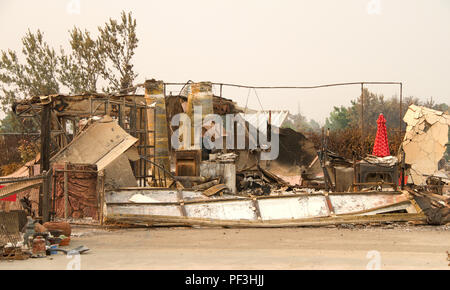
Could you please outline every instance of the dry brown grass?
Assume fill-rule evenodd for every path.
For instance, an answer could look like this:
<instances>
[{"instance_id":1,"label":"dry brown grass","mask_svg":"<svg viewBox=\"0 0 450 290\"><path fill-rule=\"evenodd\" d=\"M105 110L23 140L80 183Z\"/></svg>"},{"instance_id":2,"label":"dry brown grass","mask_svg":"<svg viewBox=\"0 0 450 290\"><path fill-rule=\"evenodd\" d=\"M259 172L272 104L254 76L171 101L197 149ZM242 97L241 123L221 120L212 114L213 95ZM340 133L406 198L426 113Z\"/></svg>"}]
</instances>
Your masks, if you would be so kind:
<instances>
[{"instance_id":1,"label":"dry brown grass","mask_svg":"<svg viewBox=\"0 0 450 290\"><path fill-rule=\"evenodd\" d=\"M348 159L352 159L353 153L354 151L359 156L364 156L372 153L374 143L376 134L376 127L372 127L366 128L363 141L360 128L356 127L349 127L341 130L330 131L327 141L329 150L334 152ZM391 155L397 155L398 150L403 138L403 133L400 137L397 130L388 130L388 137L389 147ZM314 132L310 132L305 135L315 144L316 149L319 150L322 143L321 140L321 133Z\"/></svg>"}]
</instances>

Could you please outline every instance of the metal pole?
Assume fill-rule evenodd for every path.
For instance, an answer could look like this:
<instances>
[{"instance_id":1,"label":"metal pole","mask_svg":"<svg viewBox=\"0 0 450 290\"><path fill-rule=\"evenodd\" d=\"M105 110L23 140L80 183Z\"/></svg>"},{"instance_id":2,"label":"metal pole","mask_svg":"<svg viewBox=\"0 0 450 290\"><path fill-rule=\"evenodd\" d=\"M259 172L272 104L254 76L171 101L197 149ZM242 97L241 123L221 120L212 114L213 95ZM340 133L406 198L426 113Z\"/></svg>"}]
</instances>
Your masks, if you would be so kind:
<instances>
[{"instance_id":1,"label":"metal pole","mask_svg":"<svg viewBox=\"0 0 450 290\"><path fill-rule=\"evenodd\" d=\"M361 114L360 118L361 136L361 156L365 155L364 154L364 83L361 83Z\"/></svg>"},{"instance_id":2,"label":"metal pole","mask_svg":"<svg viewBox=\"0 0 450 290\"><path fill-rule=\"evenodd\" d=\"M50 153L51 147L50 149L51 137L51 102L47 103L44 103L41 113L41 118L40 122L41 130L41 134L40 139L41 143L40 154L41 158L40 169L40 173L45 175L46 172L48 172L50 165ZM48 189L41 185L39 195L39 203L38 210L39 216L43 217L44 211L43 213L44 201L47 197L48 192L44 191ZM45 185L45 178L43 182Z\"/></svg>"},{"instance_id":3,"label":"metal pole","mask_svg":"<svg viewBox=\"0 0 450 290\"><path fill-rule=\"evenodd\" d=\"M363 82L353 82L341 83L327 84L311 86L257 86L243 85L227 83L212 83L212 85L221 85L231 87L247 88L254 89L312 89L329 87L340 86L357 85L362 83L372 85L372 84L377 85L375 84L386 85L397 85L401 83L399 82L385 82L369 81L365 81ZM165 83L165 85L184 85L187 83L175 83L167 82L169 83Z\"/></svg>"},{"instance_id":4,"label":"metal pole","mask_svg":"<svg viewBox=\"0 0 450 290\"><path fill-rule=\"evenodd\" d=\"M51 169L47 172L45 172L45 177L43 181L42 187L43 193L42 216L42 222L44 223L49 221L50 219L50 212L51 210L50 203L51 183L52 171Z\"/></svg>"},{"instance_id":5,"label":"metal pole","mask_svg":"<svg viewBox=\"0 0 450 290\"><path fill-rule=\"evenodd\" d=\"M69 201L68 194L68 168L67 163L68 162L64 163L64 218L68 218L68 205Z\"/></svg>"},{"instance_id":6,"label":"metal pole","mask_svg":"<svg viewBox=\"0 0 450 290\"><path fill-rule=\"evenodd\" d=\"M400 83L400 95L399 99L400 97L399 112L399 141L401 141L402 131L402 101L403 103L402 96L402 83Z\"/></svg>"},{"instance_id":7,"label":"metal pole","mask_svg":"<svg viewBox=\"0 0 450 290\"><path fill-rule=\"evenodd\" d=\"M40 172L48 171L50 166L50 153L51 131L51 104L49 103L43 105L43 108L41 114L41 153L41 163Z\"/></svg>"},{"instance_id":8,"label":"metal pole","mask_svg":"<svg viewBox=\"0 0 450 290\"><path fill-rule=\"evenodd\" d=\"M52 197L52 207L51 218L49 219L53 220L56 216L56 203L57 185L57 177L56 172L54 172L53 177Z\"/></svg>"},{"instance_id":9,"label":"metal pole","mask_svg":"<svg viewBox=\"0 0 450 290\"><path fill-rule=\"evenodd\" d=\"M401 169L401 187L402 191L404 189L405 179L405 154L404 150L401 150L402 154Z\"/></svg>"}]
</instances>

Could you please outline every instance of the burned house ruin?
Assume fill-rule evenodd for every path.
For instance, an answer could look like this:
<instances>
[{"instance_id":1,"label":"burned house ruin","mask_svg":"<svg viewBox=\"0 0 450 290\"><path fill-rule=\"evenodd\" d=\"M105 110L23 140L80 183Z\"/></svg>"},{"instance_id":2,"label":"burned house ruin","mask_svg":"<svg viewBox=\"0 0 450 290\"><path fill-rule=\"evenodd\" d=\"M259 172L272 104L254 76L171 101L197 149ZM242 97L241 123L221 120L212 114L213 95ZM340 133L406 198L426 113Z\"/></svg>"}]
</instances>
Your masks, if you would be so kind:
<instances>
[{"instance_id":1,"label":"burned house ruin","mask_svg":"<svg viewBox=\"0 0 450 290\"><path fill-rule=\"evenodd\" d=\"M5 178L6 187L0 189L0 196L5 197L33 188L40 188L39 193L33 197L39 206L37 214L44 221L56 219L89 220L99 223L134 223L152 225L209 225L262 227L311 225L356 222L397 221L421 221L427 219L409 191L403 190L405 171L416 166L408 167L409 157L385 157L368 156L361 160L346 160L323 147L318 151L302 133L281 127L288 111L258 111L239 107L234 101L213 94L211 82L185 83L178 95L166 95L166 82L149 80L143 84L144 94L113 95L99 94L37 96L14 103L14 112L18 117L35 119L41 126L41 153L36 163L40 163L40 171L17 183ZM270 144L275 138L278 146L275 158L267 158L275 148ZM405 135L404 152L410 150L409 140ZM215 146L201 146L209 142ZM408 113L405 117L410 128Z\"/></svg>"}]
</instances>

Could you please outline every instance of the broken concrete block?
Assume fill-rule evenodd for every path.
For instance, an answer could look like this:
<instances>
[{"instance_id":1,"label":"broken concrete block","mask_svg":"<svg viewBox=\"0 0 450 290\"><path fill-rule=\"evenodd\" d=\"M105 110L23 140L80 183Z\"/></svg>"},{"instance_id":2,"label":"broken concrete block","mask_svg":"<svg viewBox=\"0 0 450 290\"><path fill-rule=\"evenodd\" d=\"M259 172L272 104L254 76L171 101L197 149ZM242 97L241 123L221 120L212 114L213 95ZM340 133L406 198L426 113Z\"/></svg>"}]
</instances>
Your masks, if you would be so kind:
<instances>
[{"instance_id":1,"label":"broken concrete block","mask_svg":"<svg viewBox=\"0 0 450 290\"><path fill-rule=\"evenodd\" d=\"M450 115L442 112L415 105L411 105L405 115L403 119L407 124L407 126L402 146L405 153L405 162L411 165L410 175L414 184L419 185L425 185L427 177L434 174L438 169L438 162L443 156L446 149L445 145L448 141L448 128L450 125Z\"/></svg>"}]
</instances>

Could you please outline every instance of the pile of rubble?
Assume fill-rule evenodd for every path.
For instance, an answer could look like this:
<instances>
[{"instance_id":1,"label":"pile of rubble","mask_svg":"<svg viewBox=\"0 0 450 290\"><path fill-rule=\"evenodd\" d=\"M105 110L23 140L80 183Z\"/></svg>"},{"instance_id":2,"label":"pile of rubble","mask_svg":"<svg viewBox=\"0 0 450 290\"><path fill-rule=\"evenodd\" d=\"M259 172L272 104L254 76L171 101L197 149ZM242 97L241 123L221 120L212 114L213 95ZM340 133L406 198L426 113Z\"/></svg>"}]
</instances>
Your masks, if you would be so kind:
<instances>
[{"instance_id":1,"label":"pile of rubble","mask_svg":"<svg viewBox=\"0 0 450 290\"><path fill-rule=\"evenodd\" d=\"M22 260L30 258L42 258L53 255L61 252L67 255L82 254L90 250L84 246L69 249L71 233L71 227L69 223L65 222L46 222L43 225L29 217L21 232L16 226L14 216L3 214L0 220L0 260Z\"/></svg>"},{"instance_id":2,"label":"pile of rubble","mask_svg":"<svg viewBox=\"0 0 450 290\"><path fill-rule=\"evenodd\" d=\"M117 96L92 95L72 96L57 95L31 99L14 107L17 115L32 110L51 110L51 120L47 120L53 143L60 147L48 162L53 172L53 189L45 191L45 200L52 201L46 214L53 219L60 218L76 220L89 218L98 222L136 221L152 224L185 224L249 226L274 226L317 225L359 222L428 220L437 223L446 223L447 194L449 179L447 173L438 167L448 141L449 116L444 113L411 105L404 118L408 125L401 150L397 156L389 156L389 151L384 117L380 116L380 143L373 155L361 156L348 160L329 151L325 135L320 150L316 150L313 143L301 133L282 126L288 111L257 111L240 107L231 100L214 95L211 82L187 83L178 96L165 96L165 84L161 81L149 80L144 83L145 94ZM72 132L67 131L68 123L72 124ZM431 193L442 196L441 202ZM273 158L265 158L272 153L277 155ZM278 146L272 146L272 140L276 140ZM443 218L428 218L440 214ZM429 201L429 206L424 203L423 198Z\"/></svg>"}]
</instances>

